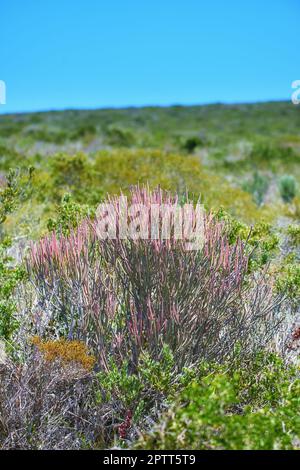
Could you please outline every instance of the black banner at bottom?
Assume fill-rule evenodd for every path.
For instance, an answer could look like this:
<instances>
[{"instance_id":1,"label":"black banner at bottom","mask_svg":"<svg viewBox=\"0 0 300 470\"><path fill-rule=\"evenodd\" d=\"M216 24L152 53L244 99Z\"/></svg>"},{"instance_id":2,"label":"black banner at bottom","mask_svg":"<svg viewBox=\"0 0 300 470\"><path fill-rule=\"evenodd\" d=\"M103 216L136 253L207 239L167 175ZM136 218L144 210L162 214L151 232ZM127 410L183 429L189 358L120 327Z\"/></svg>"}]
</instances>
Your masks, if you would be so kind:
<instances>
[{"instance_id":1,"label":"black banner at bottom","mask_svg":"<svg viewBox=\"0 0 300 470\"><path fill-rule=\"evenodd\" d=\"M121 466L125 468L141 468L141 466L155 466L159 465L170 466L175 466L182 465L191 467L200 466L206 470L207 465L216 464L224 465L225 464L238 468L242 463L253 464L259 463L264 465L273 463L287 465L295 463L298 456L297 452L293 451L199 451L167 451L146 451L141 450L137 451L122 450L88 451L31 451L14 450L10 451L0 451L1 470L7 464L11 465L17 463L21 466L29 464L46 466L51 468L74 464L82 466L93 465L93 470L110 466Z\"/></svg>"}]
</instances>

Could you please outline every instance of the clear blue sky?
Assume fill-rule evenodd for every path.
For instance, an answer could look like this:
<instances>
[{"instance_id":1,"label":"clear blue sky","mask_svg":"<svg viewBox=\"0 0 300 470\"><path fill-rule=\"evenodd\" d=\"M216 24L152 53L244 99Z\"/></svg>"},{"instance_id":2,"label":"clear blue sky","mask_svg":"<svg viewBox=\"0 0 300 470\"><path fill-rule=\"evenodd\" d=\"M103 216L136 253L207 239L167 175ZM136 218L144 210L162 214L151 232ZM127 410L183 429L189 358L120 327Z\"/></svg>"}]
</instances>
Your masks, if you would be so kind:
<instances>
[{"instance_id":1,"label":"clear blue sky","mask_svg":"<svg viewBox=\"0 0 300 470\"><path fill-rule=\"evenodd\" d=\"M187 104L217 102L244 102L268 100L289 99L291 94L291 82L300 78L300 0L83 0L0 0L0 79L7 83L7 104L0 106L0 113L16 111L157 104L164 105L178 103Z\"/></svg>"}]
</instances>

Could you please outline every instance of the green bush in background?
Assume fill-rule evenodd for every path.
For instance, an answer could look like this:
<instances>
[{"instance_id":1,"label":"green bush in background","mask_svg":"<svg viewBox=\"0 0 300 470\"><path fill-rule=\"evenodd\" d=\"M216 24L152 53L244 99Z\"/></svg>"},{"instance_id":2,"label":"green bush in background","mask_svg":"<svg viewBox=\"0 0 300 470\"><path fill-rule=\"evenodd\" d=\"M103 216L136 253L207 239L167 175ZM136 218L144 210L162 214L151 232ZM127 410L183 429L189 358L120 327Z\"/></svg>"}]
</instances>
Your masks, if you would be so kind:
<instances>
[{"instance_id":1,"label":"green bush in background","mask_svg":"<svg viewBox=\"0 0 300 470\"><path fill-rule=\"evenodd\" d=\"M289 203L290 202L295 198L296 194L296 181L293 175L285 175L280 178L279 185L280 193L282 198L285 203Z\"/></svg>"}]
</instances>

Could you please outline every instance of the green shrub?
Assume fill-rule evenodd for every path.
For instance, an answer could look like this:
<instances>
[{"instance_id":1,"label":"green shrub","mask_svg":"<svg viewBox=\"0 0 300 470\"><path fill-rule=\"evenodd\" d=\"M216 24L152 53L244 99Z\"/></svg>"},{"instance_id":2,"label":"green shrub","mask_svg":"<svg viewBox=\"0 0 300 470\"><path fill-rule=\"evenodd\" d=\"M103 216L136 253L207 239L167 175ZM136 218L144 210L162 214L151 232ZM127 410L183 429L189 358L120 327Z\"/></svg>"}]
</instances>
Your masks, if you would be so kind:
<instances>
[{"instance_id":1,"label":"green shrub","mask_svg":"<svg viewBox=\"0 0 300 470\"><path fill-rule=\"evenodd\" d=\"M300 266L298 261L294 259L294 257L289 256L284 259L278 270L276 277L276 287L279 292L285 294L287 297L295 302L297 308L300 298Z\"/></svg>"},{"instance_id":2,"label":"green shrub","mask_svg":"<svg viewBox=\"0 0 300 470\"><path fill-rule=\"evenodd\" d=\"M136 423L148 413L155 413L165 407L168 399L174 397L186 379L188 372L183 371L181 374L176 373L176 366L172 352L168 346L164 345L161 352L161 356L160 360L155 360L145 351L140 355L138 366L133 374L129 364L126 360L121 367L115 363L112 359L108 360L108 372L102 372L97 374L98 383L99 387L96 394L98 404L107 403L113 403L120 420L128 410L132 413L133 419Z\"/></svg>"},{"instance_id":3,"label":"green shrub","mask_svg":"<svg viewBox=\"0 0 300 470\"><path fill-rule=\"evenodd\" d=\"M293 148L272 143L266 142L259 142L254 145L250 154L250 159L255 162L265 162L269 163L275 160L280 161L284 163L289 162L294 162L297 157Z\"/></svg>"},{"instance_id":4,"label":"green shrub","mask_svg":"<svg viewBox=\"0 0 300 470\"><path fill-rule=\"evenodd\" d=\"M189 153L193 153L197 147L199 147L203 146L203 141L200 137L194 136L193 137L189 137L184 140L181 145L181 148L185 151Z\"/></svg>"},{"instance_id":5,"label":"green shrub","mask_svg":"<svg viewBox=\"0 0 300 470\"><path fill-rule=\"evenodd\" d=\"M7 250L11 245L10 241L7 240L0 243L0 339L10 340L13 334L17 329L19 325L18 321L15 316L16 312L16 302L14 296L15 289L20 282L26 277L25 270L20 266L12 266L12 258L7 255Z\"/></svg>"},{"instance_id":6,"label":"green shrub","mask_svg":"<svg viewBox=\"0 0 300 470\"><path fill-rule=\"evenodd\" d=\"M287 203L291 202L294 199L296 195L296 181L293 175L285 175L283 176L282 176L279 182L279 187L281 196L284 202Z\"/></svg>"},{"instance_id":7,"label":"green shrub","mask_svg":"<svg viewBox=\"0 0 300 470\"><path fill-rule=\"evenodd\" d=\"M118 127L114 125L111 125L107 130L107 142L111 145L119 147L129 147L135 144L136 140L134 133L130 130L125 128Z\"/></svg>"},{"instance_id":8,"label":"green shrub","mask_svg":"<svg viewBox=\"0 0 300 470\"><path fill-rule=\"evenodd\" d=\"M279 242L279 238L271 224L264 222L258 222L251 227L237 219L221 208L216 213L217 218L224 221L226 233L231 243L235 243L238 238L242 239L247 245L250 254L251 254L249 262L249 270L252 271L259 269L275 257L278 250Z\"/></svg>"},{"instance_id":9,"label":"green shrub","mask_svg":"<svg viewBox=\"0 0 300 470\"><path fill-rule=\"evenodd\" d=\"M0 131L0 137L4 137L6 138L20 133L23 127L23 123L21 122L15 122L10 118L12 117L8 117L7 121L1 122Z\"/></svg>"},{"instance_id":10,"label":"green shrub","mask_svg":"<svg viewBox=\"0 0 300 470\"><path fill-rule=\"evenodd\" d=\"M286 209L286 214L290 217L299 222L300 222L300 197L298 196L297 196L293 199L292 204L290 204Z\"/></svg>"},{"instance_id":11,"label":"green shrub","mask_svg":"<svg viewBox=\"0 0 300 470\"><path fill-rule=\"evenodd\" d=\"M231 186L227 181L205 169L198 158L188 155L182 155L154 150L135 150L120 149L112 151L99 151L91 158L82 153L71 155L64 153L58 154L50 158L45 163L34 158L37 168L34 179L34 192L33 197L36 202L45 204L46 208L52 210L51 204L60 202L65 193L70 193L74 201L81 204L97 205L107 193L112 194L123 192L128 193L130 186L138 184L148 184L152 188L159 186L165 189L175 191L180 195L184 195L188 191L193 200L197 201L200 197L207 209L223 207L233 215L251 223L258 220L265 219L270 220L273 216L272 211L258 208L248 193L236 187Z\"/></svg>"},{"instance_id":12,"label":"green shrub","mask_svg":"<svg viewBox=\"0 0 300 470\"><path fill-rule=\"evenodd\" d=\"M20 167L24 166L24 162L28 163L27 162L27 159L22 155L14 150L4 145L0 144L0 169L5 171L9 171L10 168L13 167L19 166Z\"/></svg>"},{"instance_id":13,"label":"green shrub","mask_svg":"<svg viewBox=\"0 0 300 470\"><path fill-rule=\"evenodd\" d=\"M89 192L91 188L91 165L86 155L82 153L78 153L74 155L69 155L64 153L60 153L51 158L49 165L50 175L50 181L49 196L55 200L60 200L63 195L67 192L72 193L77 200L84 203L89 199Z\"/></svg>"},{"instance_id":14,"label":"green shrub","mask_svg":"<svg viewBox=\"0 0 300 470\"><path fill-rule=\"evenodd\" d=\"M3 224L6 220L8 215L12 213L20 204L20 202L24 202L30 198L32 194L32 184L34 171L35 169L30 166L26 172L21 171L18 169L14 170L10 169L4 180L4 185L1 187L0 185L0 242L1 240L1 231L3 228Z\"/></svg>"},{"instance_id":15,"label":"green shrub","mask_svg":"<svg viewBox=\"0 0 300 470\"><path fill-rule=\"evenodd\" d=\"M14 267L12 264L12 258L8 256L7 251L11 245L11 241L3 235L2 228L8 214L15 210L22 197L24 197L28 188L28 179L25 183L17 171L10 171L7 176L7 180L3 189L0 189L0 338L4 338L5 340L9 341L12 335L18 327L18 323L15 316L16 304L14 297L14 291L19 282L25 278L25 270L19 266ZM31 178L32 170L30 170L29 179Z\"/></svg>"},{"instance_id":16,"label":"green shrub","mask_svg":"<svg viewBox=\"0 0 300 470\"><path fill-rule=\"evenodd\" d=\"M70 137L71 140L76 140L83 139L90 136L94 136L97 132L97 131L96 127L92 124L86 124L80 126L71 132Z\"/></svg>"},{"instance_id":17,"label":"green shrub","mask_svg":"<svg viewBox=\"0 0 300 470\"><path fill-rule=\"evenodd\" d=\"M193 156L170 153L157 150L131 150L124 149L112 151L101 151L96 153L93 169L93 188L101 188L104 194L108 192L112 194L120 192L120 188L126 193L131 185L142 184L148 184L152 188L160 185L163 189L175 191L180 194L186 194L187 189L196 202L200 197L202 202L208 209L222 206L236 216L250 222L272 216L270 211L262 213L257 207L248 193L238 188L232 187L226 180L206 170L198 159Z\"/></svg>"},{"instance_id":18,"label":"green shrub","mask_svg":"<svg viewBox=\"0 0 300 470\"><path fill-rule=\"evenodd\" d=\"M47 223L47 227L49 231L55 231L60 234L66 235L70 235L70 230L76 228L83 218L93 216L94 212L91 207L86 204L80 204L75 202L70 194L65 194L62 199L60 204L56 208L56 214L55 218L49 218Z\"/></svg>"},{"instance_id":19,"label":"green shrub","mask_svg":"<svg viewBox=\"0 0 300 470\"><path fill-rule=\"evenodd\" d=\"M145 434L137 444L137 448L162 450L167 449L215 449L238 450L250 449L254 450L267 449L299 449L300 420L299 415L300 397L300 383L295 367L286 367L281 359L275 356L270 356L266 358L259 357L251 367L229 369L225 367L216 366L212 371L210 366L206 366L206 373L199 380L195 380L182 391L177 401L164 416L153 430Z\"/></svg>"},{"instance_id":20,"label":"green shrub","mask_svg":"<svg viewBox=\"0 0 300 470\"><path fill-rule=\"evenodd\" d=\"M287 230L287 234L293 246L296 247L300 246L300 225L289 225L288 229Z\"/></svg>"},{"instance_id":21,"label":"green shrub","mask_svg":"<svg viewBox=\"0 0 300 470\"><path fill-rule=\"evenodd\" d=\"M40 127L33 126L24 130L24 135L35 141L48 142L48 143L63 144L67 139L67 132L62 129L55 129L44 127L40 128Z\"/></svg>"},{"instance_id":22,"label":"green shrub","mask_svg":"<svg viewBox=\"0 0 300 470\"><path fill-rule=\"evenodd\" d=\"M264 197L268 189L269 185L269 180L266 176L262 175L257 172L255 172L252 177L252 179L243 184L243 189L251 194L252 194L253 198L257 205L261 205L263 202Z\"/></svg>"}]
</instances>

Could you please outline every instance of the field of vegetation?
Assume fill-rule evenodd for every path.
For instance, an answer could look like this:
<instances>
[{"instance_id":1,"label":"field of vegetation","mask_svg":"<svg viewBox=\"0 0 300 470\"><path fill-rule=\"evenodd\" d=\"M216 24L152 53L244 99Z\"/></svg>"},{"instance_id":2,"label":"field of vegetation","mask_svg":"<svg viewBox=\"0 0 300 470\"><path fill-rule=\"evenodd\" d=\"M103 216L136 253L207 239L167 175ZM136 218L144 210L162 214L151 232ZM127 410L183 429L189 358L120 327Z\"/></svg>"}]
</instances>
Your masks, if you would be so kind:
<instances>
[{"instance_id":1,"label":"field of vegetation","mask_svg":"<svg viewBox=\"0 0 300 470\"><path fill-rule=\"evenodd\" d=\"M300 108L286 101L255 104L157 107L119 109L54 111L0 116L0 449L235 449L300 449L300 264ZM100 202L108 201L117 207L117 197L121 192L134 202L183 205L200 201L206 209L204 245L199 250L185 251L182 241L135 239L103 240L96 234L96 210Z\"/></svg>"}]
</instances>

